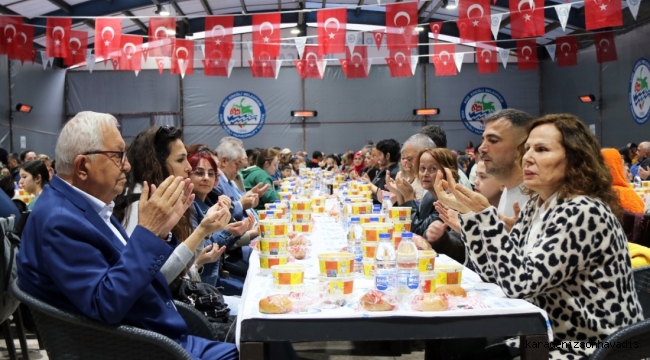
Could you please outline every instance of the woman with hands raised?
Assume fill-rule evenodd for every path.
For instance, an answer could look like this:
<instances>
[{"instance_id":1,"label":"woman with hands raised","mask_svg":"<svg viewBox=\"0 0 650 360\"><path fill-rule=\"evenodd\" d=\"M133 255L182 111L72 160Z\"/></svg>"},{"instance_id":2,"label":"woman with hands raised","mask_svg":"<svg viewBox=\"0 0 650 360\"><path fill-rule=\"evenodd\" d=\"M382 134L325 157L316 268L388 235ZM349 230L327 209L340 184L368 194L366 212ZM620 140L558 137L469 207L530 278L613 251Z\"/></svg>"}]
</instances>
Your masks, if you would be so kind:
<instances>
[{"instance_id":1,"label":"woman with hands raised","mask_svg":"<svg viewBox=\"0 0 650 360\"><path fill-rule=\"evenodd\" d=\"M460 213L460 224L469 260L483 277L500 286L508 297L524 299L542 308L548 313L555 339L585 344L601 341L621 327L640 321L643 317L633 282L626 236L619 221L621 209L614 191L611 186L612 178L599 150L601 145L580 119L568 114L551 114L538 119L531 124L521 157L525 187L531 198L522 208L510 232L487 197L456 184L449 169L438 171L434 187L441 203ZM587 358L596 347L570 346L550 351L551 359ZM509 342L502 347L508 351L515 343Z\"/></svg>"}]
</instances>

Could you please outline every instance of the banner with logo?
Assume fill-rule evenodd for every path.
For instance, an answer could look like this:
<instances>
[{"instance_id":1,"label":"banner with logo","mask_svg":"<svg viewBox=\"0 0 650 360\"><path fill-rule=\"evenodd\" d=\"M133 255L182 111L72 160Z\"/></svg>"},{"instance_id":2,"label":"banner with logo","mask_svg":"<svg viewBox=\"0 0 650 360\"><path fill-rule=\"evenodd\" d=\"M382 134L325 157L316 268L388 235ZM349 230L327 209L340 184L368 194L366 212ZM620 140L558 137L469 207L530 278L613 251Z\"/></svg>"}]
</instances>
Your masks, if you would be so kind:
<instances>
[{"instance_id":1,"label":"banner with logo","mask_svg":"<svg viewBox=\"0 0 650 360\"><path fill-rule=\"evenodd\" d=\"M506 102L502 95L494 89L488 88L477 88L466 95L463 99L460 108L460 115L464 125L470 131L476 134L481 135L485 129L485 125L483 119L493 112L507 108Z\"/></svg>"},{"instance_id":2,"label":"banner with logo","mask_svg":"<svg viewBox=\"0 0 650 360\"><path fill-rule=\"evenodd\" d=\"M645 124L650 117L650 88L648 84L648 80L650 76L650 62L644 58L640 58L635 64L630 77L629 88L629 105L631 114L635 122L640 125Z\"/></svg>"}]
</instances>

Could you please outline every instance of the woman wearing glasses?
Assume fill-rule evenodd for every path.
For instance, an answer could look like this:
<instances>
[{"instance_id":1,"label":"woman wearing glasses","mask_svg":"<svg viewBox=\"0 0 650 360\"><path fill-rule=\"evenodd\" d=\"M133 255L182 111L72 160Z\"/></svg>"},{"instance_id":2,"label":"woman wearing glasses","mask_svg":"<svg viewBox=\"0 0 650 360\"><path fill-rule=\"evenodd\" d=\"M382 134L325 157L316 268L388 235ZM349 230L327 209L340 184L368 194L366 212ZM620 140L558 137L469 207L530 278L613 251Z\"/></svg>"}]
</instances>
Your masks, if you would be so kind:
<instances>
[{"instance_id":1,"label":"woman wearing glasses","mask_svg":"<svg viewBox=\"0 0 650 360\"><path fill-rule=\"evenodd\" d=\"M124 193L116 198L114 214L121 223L129 235L134 231L138 223L138 205L143 182L146 181L150 184L160 184L170 175L188 178L192 169L187 159L187 152L181 139L182 130L171 127L164 126L150 128L138 134L129 147L126 156L132 167ZM186 273L186 267L191 264L196 256L197 263L215 262L226 248L203 248L203 238L191 236L194 231L191 221L193 209L190 205L187 209L178 209L180 220L173 228L167 242L176 247L173 253L160 270L169 284L180 275ZM199 278L195 272L200 269L195 266L190 268L190 277ZM215 205L215 209L229 206L223 202Z\"/></svg>"}]
</instances>

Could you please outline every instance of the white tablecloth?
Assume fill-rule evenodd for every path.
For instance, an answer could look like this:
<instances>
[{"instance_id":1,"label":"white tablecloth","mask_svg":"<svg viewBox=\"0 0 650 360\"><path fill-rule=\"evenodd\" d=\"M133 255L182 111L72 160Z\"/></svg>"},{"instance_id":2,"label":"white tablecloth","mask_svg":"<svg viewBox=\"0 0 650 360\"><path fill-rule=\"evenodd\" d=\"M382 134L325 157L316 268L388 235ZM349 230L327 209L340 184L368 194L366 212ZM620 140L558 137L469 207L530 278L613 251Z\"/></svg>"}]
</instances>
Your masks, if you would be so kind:
<instances>
[{"instance_id":1,"label":"white tablecloth","mask_svg":"<svg viewBox=\"0 0 650 360\"><path fill-rule=\"evenodd\" d=\"M461 308L439 312L422 312L410 310L408 304L400 304L398 309L387 312L373 312L367 311L358 306L358 299L375 285L373 280L358 276L354 279L354 292L351 300L341 307L333 309L321 309L317 307L308 307L298 312L271 315L260 313L258 305L260 298L279 292L274 289L272 274L262 274L260 269L258 252L254 251L250 259L250 265L246 280L238 313L236 342L239 347L242 320L257 318L268 319L298 319L333 318L357 318L402 316L415 317L440 317L498 315L529 313L540 313L546 319L549 341L552 341L552 331L545 311L524 300L507 298L501 289L495 284L484 283L477 274L466 268L463 269L461 286L468 292L469 304ZM339 224L329 217L314 217L313 233L306 237L311 241L311 252L307 259L296 261L296 263L305 265L305 284L316 283L319 272L317 253L336 252L347 246L347 238ZM458 264L446 255L440 254L436 259L436 264Z\"/></svg>"}]
</instances>

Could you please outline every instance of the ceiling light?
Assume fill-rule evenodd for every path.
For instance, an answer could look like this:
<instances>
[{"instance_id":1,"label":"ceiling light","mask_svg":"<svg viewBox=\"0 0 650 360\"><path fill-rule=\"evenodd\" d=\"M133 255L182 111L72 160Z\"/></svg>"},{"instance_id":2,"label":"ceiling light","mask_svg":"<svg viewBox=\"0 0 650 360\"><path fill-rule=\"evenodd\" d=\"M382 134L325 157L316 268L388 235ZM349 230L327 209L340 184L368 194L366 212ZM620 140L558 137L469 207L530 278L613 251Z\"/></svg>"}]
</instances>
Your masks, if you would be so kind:
<instances>
[{"instance_id":1,"label":"ceiling light","mask_svg":"<svg viewBox=\"0 0 650 360\"><path fill-rule=\"evenodd\" d=\"M457 5L453 4L455 5L447 5L446 9L451 10L456 9L457 7Z\"/></svg>"},{"instance_id":2,"label":"ceiling light","mask_svg":"<svg viewBox=\"0 0 650 360\"><path fill-rule=\"evenodd\" d=\"M296 35L301 33L302 32L298 29L292 29L291 32L291 34L295 34Z\"/></svg>"},{"instance_id":3,"label":"ceiling light","mask_svg":"<svg viewBox=\"0 0 650 360\"><path fill-rule=\"evenodd\" d=\"M155 6L157 6L157 10L154 12L158 15L163 16L170 16L171 14L165 7L159 4Z\"/></svg>"},{"instance_id":4,"label":"ceiling light","mask_svg":"<svg viewBox=\"0 0 650 360\"><path fill-rule=\"evenodd\" d=\"M419 32L425 31L424 30L424 28L420 27L416 27L415 30Z\"/></svg>"}]
</instances>

